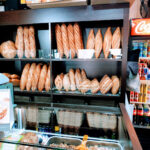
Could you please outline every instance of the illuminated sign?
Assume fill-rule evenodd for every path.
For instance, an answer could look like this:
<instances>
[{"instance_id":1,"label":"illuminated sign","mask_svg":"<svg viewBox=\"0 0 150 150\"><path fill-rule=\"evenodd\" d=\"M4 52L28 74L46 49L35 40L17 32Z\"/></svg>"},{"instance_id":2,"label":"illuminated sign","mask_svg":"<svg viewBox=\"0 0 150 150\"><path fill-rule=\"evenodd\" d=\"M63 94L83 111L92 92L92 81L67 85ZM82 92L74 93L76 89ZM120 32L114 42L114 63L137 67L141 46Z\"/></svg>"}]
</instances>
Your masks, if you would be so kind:
<instances>
[{"instance_id":1,"label":"illuminated sign","mask_svg":"<svg viewBox=\"0 0 150 150\"><path fill-rule=\"evenodd\" d=\"M131 20L131 34L132 36L143 35L150 35L150 18L148 19L135 19Z\"/></svg>"}]
</instances>

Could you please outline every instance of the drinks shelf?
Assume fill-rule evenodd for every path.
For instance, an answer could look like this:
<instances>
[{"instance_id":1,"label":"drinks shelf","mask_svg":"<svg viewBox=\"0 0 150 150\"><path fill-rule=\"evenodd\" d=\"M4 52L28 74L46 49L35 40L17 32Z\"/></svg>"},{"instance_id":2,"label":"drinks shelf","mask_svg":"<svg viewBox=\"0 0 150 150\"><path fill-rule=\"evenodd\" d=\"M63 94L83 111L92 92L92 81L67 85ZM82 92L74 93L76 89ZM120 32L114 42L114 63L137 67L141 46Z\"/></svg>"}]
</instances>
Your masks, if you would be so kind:
<instances>
[{"instance_id":1,"label":"drinks shelf","mask_svg":"<svg viewBox=\"0 0 150 150\"><path fill-rule=\"evenodd\" d=\"M137 125L134 125L134 128L138 128L145 129L150 129L150 126Z\"/></svg>"},{"instance_id":2,"label":"drinks shelf","mask_svg":"<svg viewBox=\"0 0 150 150\"><path fill-rule=\"evenodd\" d=\"M149 104L150 106L150 102L129 102L132 104Z\"/></svg>"}]
</instances>

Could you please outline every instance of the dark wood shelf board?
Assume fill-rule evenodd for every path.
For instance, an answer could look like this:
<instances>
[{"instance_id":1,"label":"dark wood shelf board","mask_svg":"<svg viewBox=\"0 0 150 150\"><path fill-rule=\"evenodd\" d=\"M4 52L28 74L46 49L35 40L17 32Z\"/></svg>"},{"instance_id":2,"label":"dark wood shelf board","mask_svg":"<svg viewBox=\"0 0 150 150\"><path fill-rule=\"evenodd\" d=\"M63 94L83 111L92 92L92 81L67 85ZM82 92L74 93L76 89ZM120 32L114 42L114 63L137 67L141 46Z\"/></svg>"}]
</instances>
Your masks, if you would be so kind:
<instances>
[{"instance_id":1,"label":"dark wood shelf board","mask_svg":"<svg viewBox=\"0 0 150 150\"><path fill-rule=\"evenodd\" d=\"M150 36L130 36L130 39L133 40L150 40Z\"/></svg>"},{"instance_id":2,"label":"dark wood shelf board","mask_svg":"<svg viewBox=\"0 0 150 150\"><path fill-rule=\"evenodd\" d=\"M45 62L49 62L50 60L51 59L41 58L14 58L10 59L4 58L0 58L0 61L27 61L36 62L40 62L44 61Z\"/></svg>"},{"instance_id":3,"label":"dark wood shelf board","mask_svg":"<svg viewBox=\"0 0 150 150\"><path fill-rule=\"evenodd\" d=\"M150 129L150 126L146 126L138 125L134 125L134 128L146 129Z\"/></svg>"}]
</instances>

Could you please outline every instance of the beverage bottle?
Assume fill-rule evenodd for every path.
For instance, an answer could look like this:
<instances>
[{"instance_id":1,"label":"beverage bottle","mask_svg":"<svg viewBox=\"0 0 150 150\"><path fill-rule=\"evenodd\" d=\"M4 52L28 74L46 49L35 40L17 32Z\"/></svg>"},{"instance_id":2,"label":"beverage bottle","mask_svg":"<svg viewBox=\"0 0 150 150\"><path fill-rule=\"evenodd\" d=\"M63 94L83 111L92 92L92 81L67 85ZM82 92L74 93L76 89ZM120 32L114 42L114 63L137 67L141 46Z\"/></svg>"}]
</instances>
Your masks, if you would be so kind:
<instances>
[{"instance_id":1,"label":"beverage bottle","mask_svg":"<svg viewBox=\"0 0 150 150\"><path fill-rule=\"evenodd\" d=\"M136 126L137 122L137 110L136 105L134 105L133 116L133 124L135 124Z\"/></svg>"},{"instance_id":2,"label":"beverage bottle","mask_svg":"<svg viewBox=\"0 0 150 150\"><path fill-rule=\"evenodd\" d=\"M139 125L143 125L143 106L141 104L138 106L137 115L137 124Z\"/></svg>"},{"instance_id":3,"label":"beverage bottle","mask_svg":"<svg viewBox=\"0 0 150 150\"><path fill-rule=\"evenodd\" d=\"M150 109L149 111L149 106L145 104L143 108L143 124L146 126L150 125L149 124L149 115Z\"/></svg>"}]
</instances>

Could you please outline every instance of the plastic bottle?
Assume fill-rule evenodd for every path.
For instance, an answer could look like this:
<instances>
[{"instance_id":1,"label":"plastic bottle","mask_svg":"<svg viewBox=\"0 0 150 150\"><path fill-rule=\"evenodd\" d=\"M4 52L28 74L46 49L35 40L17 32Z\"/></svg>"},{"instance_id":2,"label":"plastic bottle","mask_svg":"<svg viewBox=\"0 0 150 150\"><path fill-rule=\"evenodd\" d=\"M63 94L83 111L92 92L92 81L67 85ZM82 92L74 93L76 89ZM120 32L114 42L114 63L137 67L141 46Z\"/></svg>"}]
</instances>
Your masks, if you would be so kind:
<instances>
[{"instance_id":1,"label":"plastic bottle","mask_svg":"<svg viewBox=\"0 0 150 150\"><path fill-rule=\"evenodd\" d=\"M139 125L143 125L143 106L141 104L138 106L137 115L137 124Z\"/></svg>"}]
</instances>

